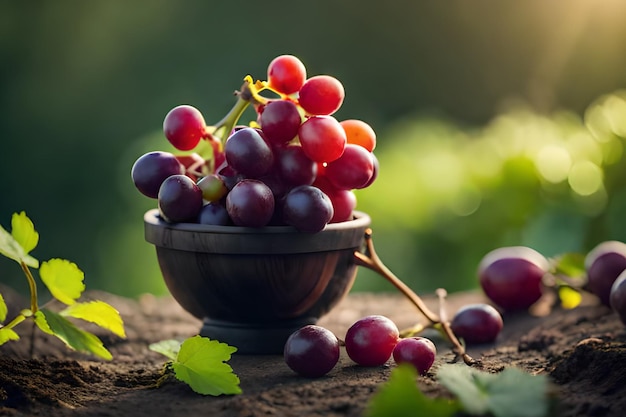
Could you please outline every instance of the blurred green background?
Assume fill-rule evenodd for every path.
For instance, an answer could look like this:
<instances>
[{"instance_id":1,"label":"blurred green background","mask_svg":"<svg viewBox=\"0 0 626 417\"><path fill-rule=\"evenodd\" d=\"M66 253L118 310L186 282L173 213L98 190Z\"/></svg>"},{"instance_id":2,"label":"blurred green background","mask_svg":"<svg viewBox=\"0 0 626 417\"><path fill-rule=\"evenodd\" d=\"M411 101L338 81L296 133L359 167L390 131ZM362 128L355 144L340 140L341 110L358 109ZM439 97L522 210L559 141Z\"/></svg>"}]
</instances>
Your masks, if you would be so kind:
<instances>
[{"instance_id":1,"label":"blurred green background","mask_svg":"<svg viewBox=\"0 0 626 417\"><path fill-rule=\"evenodd\" d=\"M428 292L442 286L451 291L477 287L475 268L485 252L502 245L530 245L550 257L566 251L584 251L604 239L626 240L626 199L624 143L626 136L626 96L620 89L626 87L626 3L620 0L432 1L270 1L259 3L236 0L220 2L156 0L144 1L0 1L0 223L9 230L11 213L25 210L40 233L40 243L33 255L42 260L59 256L74 261L85 271L87 286L134 297L144 292L165 293L152 247L143 240L142 214L156 204L135 191L129 176L133 161L144 152L168 148L160 130L165 113L180 103L198 106L209 122L216 122L233 105L233 93L247 73L264 80L267 64L277 55L288 53L301 57L311 75L326 73L338 77L346 88L346 99L336 118L361 118L377 130L380 175L374 186L358 192L358 208L372 215L375 244L384 263L417 291ZM12 261L0 259L0 281L27 291L21 271ZM392 290L382 279L362 269L354 290Z\"/></svg>"}]
</instances>

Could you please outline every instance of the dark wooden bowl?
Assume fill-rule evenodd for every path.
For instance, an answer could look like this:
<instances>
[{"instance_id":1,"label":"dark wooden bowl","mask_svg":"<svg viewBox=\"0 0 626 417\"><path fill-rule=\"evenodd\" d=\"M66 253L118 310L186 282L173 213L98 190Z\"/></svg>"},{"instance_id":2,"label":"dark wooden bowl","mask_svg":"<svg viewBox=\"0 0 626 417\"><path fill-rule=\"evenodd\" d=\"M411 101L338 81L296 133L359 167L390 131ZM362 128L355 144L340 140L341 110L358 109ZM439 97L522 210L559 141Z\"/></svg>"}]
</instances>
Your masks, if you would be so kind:
<instances>
[{"instance_id":1,"label":"dark wooden bowl","mask_svg":"<svg viewBox=\"0 0 626 417\"><path fill-rule=\"evenodd\" d=\"M354 220L328 225L323 231L313 234L299 232L291 227L284 226L257 228L229 226L214 226L186 223L170 224L160 219L157 209L152 209L144 215L146 241L155 245L159 264L166 284L170 292L182 307L204 321L200 334L236 346L240 353L281 353L287 337L303 325L312 324L329 311L348 293L356 277L357 267L354 261L354 252L363 246L365 230L370 226L370 216L356 211Z\"/></svg>"}]
</instances>

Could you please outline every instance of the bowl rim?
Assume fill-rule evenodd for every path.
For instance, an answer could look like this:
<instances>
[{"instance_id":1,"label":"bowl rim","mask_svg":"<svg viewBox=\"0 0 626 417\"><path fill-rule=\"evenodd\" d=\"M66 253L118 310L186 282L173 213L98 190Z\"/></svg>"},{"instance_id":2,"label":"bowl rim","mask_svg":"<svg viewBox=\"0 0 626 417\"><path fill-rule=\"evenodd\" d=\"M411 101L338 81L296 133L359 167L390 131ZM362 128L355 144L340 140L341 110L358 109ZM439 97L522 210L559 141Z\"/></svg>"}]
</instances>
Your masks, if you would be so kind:
<instances>
[{"instance_id":1,"label":"bowl rim","mask_svg":"<svg viewBox=\"0 0 626 417\"><path fill-rule=\"evenodd\" d=\"M174 229L174 230L204 233L229 234L290 234L294 233L301 234L307 234L308 233L298 231L295 227L289 226L274 226L254 227L232 226L210 225L186 222L172 223L163 220L159 213L158 209L150 209L144 215L144 222L152 226ZM354 219L341 222L327 224L324 229L318 232L308 234L313 235L321 233L325 233L361 227L367 227L371 222L370 216L365 212L354 210L353 213Z\"/></svg>"}]
</instances>

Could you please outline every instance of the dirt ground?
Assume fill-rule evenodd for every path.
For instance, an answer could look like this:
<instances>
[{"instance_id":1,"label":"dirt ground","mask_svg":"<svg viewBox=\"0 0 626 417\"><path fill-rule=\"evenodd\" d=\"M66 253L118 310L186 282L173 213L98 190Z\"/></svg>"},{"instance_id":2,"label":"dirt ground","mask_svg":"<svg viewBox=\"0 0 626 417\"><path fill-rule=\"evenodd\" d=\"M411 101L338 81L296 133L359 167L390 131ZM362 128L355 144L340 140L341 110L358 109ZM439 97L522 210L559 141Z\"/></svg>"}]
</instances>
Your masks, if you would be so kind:
<instances>
[{"instance_id":1,"label":"dirt ground","mask_svg":"<svg viewBox=\"0 0 626 417\"><path fill-rule=\"evenodd\" d=\"M149 295L133 300L93 291L89 296L107 301L119 310L125 321L128 339L120 339L101 331L97 332L115 357L109 363L67 350L61 343L37 332L31 339L29 326L21 326L22 340L0 346L0 416L147 416L154 417L184 415L255 417L260 416L361 416L370 398L387 379L394 365L391 361L383 367L365 368L355 366L343 352L338 366L322 379L298 378L283 362L281 356L256 356L234 355L230 363L241 380L243 394L237 396L207 397L196 394L184 384L176 381L169 382L159 388L154 387L166 358L147 349L150 343L171 338L183 339L197 333L201 323L185 312L169 297L157 298ZM470 353L481 362L482 369L495 372L514 365L533 374L548 374L554 384L555 406L552 416L590 416L623 417L626 412L626 328L608 308L596 305L593 300L573 310L555 310L543 318L525 314L505 315L505 328L495 344L473 348ZM396 295L351 294L331 313L319 322L341 337L354 321L368 314L382 314L392 318L402 328L415 324L422 317L407 301ZM433 379L436 368L454 357L444 341L435 339L438 349L438 359L428 375L419 379L420 388L430 397L450 395ZM448 307L450 314L462 305L483 299L477 292L450 295ZM8 289L0 287L5 298L14 309L26 305ZM435 306L434 298L427 297L427 303Z\"/></svg>"}]
</instances>

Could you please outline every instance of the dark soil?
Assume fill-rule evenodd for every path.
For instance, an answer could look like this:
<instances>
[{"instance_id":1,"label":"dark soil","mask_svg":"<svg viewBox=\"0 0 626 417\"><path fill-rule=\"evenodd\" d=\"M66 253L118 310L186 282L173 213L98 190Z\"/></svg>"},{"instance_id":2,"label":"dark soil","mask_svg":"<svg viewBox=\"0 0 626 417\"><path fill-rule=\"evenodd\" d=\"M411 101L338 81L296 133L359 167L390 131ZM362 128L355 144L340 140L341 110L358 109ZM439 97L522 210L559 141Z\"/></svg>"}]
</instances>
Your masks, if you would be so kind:
<instances>
[{"instance_id":1,"label":"dark soil","mask_svg":"<svg viewBox=\"0 0 626 417\"><path fill-rule=\"evenodd\" d=\"M306 379L297 376L286 367L280 356L247 356L235 354L230 363L241 380L243 394L237 396L207 397L196 394L182 382L169 381L159 388L154 388L166 358L147 349L150 343L171 338L183 339L197 333L201 323L185 312L169 297L157 298L147 295L136 301L102 293L90 293L91 297L105 300L119 309L126 323L127 339L120 339L93 328L114 355L113 361L107 362L69 351L57 340L35 331L32 338L30 325L20 325L21 340L0 346L0 416L151 416L191 415L252 417L261 416L361 416L369 399L388 378L393 365L391 361L383 367L365 368L355 366L343 353L339 364L329 375L318 379ZM567 311L557 309L543 317L521 314L505 316L505 327L496 344L471 349L471 354L480 361L480 368L494 373L513 365L534 374L547 374L553 382L556 401L553 416L626 416L626 329L614 313L591 300L581 307ZM353 322L367 314L382 314L391 318L402 328L415 324L421 317L408 302L396 295L352 294L320 323L342 336ZM419 380L420 387L429 396L450 396L433 377L438 366L454 358L446 342L436 340L439 354L431 373ZM449 296L450 315L462 305L482 300L478 293L466 293ZM0 288L8 304L18 309L27 305L8 289ZM435 307L434 297L426 301Z\"/></svg>"}]
</instances>

